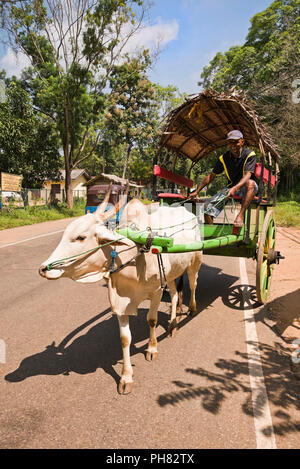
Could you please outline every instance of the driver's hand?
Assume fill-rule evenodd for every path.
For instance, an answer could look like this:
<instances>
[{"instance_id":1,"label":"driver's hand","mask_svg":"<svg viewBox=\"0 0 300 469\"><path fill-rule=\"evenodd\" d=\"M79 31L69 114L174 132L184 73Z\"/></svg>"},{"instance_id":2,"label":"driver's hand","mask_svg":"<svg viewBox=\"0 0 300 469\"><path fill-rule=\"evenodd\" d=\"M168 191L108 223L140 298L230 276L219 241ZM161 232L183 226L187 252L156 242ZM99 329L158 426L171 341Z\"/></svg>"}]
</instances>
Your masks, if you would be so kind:
<instances>
[{"instance_id":1,"label":"driver's hand","mask_svg":"<svg viewBox=\"0 0 300 469\"><path fill-rule=\"evenodd\" d=\"M195 190L194 192L190 193L189 197L187 198L192 199L193 199L197 198L198 194Z\"/></svg>"},{"instance_id":2,"label":"driver's hand","mask_svg":"<svg viewBox=\"0 0 300 469\"><path fill-rule=\"evenodd\" d=\"M232 197L234 196L237 191L237 189L235 186L229 189L229 194L228 192L227 198Z\"/></svg>"}]
</instances>

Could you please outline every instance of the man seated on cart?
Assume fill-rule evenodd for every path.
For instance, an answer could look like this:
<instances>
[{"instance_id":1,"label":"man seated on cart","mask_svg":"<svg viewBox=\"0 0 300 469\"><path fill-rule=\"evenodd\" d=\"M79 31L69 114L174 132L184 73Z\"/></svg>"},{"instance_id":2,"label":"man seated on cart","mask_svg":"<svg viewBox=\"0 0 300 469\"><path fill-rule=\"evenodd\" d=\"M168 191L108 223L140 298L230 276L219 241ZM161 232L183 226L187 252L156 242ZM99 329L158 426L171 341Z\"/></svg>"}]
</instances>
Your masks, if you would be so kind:
<instances>
[{"instance_id":1,"label":"man seated on cart","mask_svg":"<svg viewBox=\"0 0 300 469\"><path fill-rule=\"evenodd\" d=\"M232 130L227 135L227 141L229 150L219 158L212 171L200 184L195 191L190 194L190 198L194 198L202 189L214 180L216 176L224 171L228 180L228 186L229 192L225 195L223 190L217 194L204 205L204 211L208 223L213 223L213 218L217 216L224 207L224 198L228 198L237 195L242 197L241 208L234 222L234 226L241 227L244 225L244 214L252 199L258 191L258 186L255 177L256 156L254 152L244 146L244 141L243 134L238 130Z\"/></svg>"}]
</instances>

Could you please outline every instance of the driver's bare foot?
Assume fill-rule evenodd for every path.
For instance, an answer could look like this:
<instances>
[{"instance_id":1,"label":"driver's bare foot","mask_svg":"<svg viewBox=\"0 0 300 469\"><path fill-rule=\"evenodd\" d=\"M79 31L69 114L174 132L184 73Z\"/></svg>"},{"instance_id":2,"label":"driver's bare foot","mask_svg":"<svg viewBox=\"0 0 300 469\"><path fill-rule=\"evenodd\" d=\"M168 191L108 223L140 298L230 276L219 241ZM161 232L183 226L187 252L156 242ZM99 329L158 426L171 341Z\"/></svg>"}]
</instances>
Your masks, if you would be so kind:
<instances>
[{"instance_id":1,"label":"driver's bare foot","mask_svg":"<svg viewBox=\"0 0 300 469\"><path fill-rule=\"evenodd\" d=\"M235 220L233 225L236 227L243 227L244 225L243 219L238 217Z\"/></svg>"}]
</instances>

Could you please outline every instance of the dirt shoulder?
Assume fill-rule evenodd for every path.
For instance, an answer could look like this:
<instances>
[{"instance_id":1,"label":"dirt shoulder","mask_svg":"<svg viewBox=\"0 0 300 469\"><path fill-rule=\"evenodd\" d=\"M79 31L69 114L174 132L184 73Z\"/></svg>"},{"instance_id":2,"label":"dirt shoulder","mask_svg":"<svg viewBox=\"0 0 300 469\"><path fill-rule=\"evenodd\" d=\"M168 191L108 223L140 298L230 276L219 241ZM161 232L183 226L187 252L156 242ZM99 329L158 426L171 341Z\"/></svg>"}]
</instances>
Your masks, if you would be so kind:
<instances>
[{"instance_id":1,"label":"dirt shoulder","mask_svg":"<svg viewBox=\"0 0 300 469\"><path fill-rule=\"evenodd\" d=\"M264 318L264 322L268 324L273 330L276 335L281 337L285 343L285 352L290 358L290 362L291 370L296 378L300 380L300 363L298 363L300 356L300 273L300 229L281 227L277 227L276 240L276 249L286 258L280 261L280 265L274 267L272 283L268 301L266 305L259 311L260 315Z\"/></svg>"},{"instance_id":2,"label":"dirt shoulder","mask_svg":"<svg viewBox=\"0 0 300 469\"><path fill-rule=\"evenodd\" d=\"M300 229L277 227L276 248L286 259L280 261L280 265L275 265L274 270L271 289L268 302L265 308L269 315L269 319L274 322L273 326L275 330L285 341L290 343L296 339L300 339Z\"/></svg>"}]
</instances>

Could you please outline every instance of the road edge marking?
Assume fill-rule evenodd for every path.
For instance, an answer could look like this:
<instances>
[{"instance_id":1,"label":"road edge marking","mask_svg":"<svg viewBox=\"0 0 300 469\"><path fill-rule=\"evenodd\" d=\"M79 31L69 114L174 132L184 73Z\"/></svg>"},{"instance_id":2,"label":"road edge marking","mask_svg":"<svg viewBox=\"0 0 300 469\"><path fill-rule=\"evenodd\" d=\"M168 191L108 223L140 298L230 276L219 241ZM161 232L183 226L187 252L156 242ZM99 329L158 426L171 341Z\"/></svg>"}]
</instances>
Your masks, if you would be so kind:
<instances>
[{"instance_id":1,"label":"road edge marking","mask_svg":"<svg viewBox=\"0 0 300 469\"><path fill-rule=\"evenodd\" d=\"M43 237L49 236L51 235L60 233L66 231L64 230L61 230L57 231L44 234L29 238L19 241L12 243L8 243L1 246L0 245L0 249L3 248L19 244L32 240L37 239Z\"/></svg>"},{"instance_id":2,"label":"road edge marking","mask_svg":"<svg viewBox=\"0 0 300 469\"><path fill-rule=\"evenodd\" d=\"M256 435L257 449L277 449L273 425L265 382L263 373L257 332L253 309L244 310L245 330L247 347L249 374L253 408L253 412L255 431ZM249 285L248 275L246 268L246 263L244 258L239 258L240 274L240 278L243 285ZM268 433L266 435L266 429Z\"/></svg>"}]
</instances>

